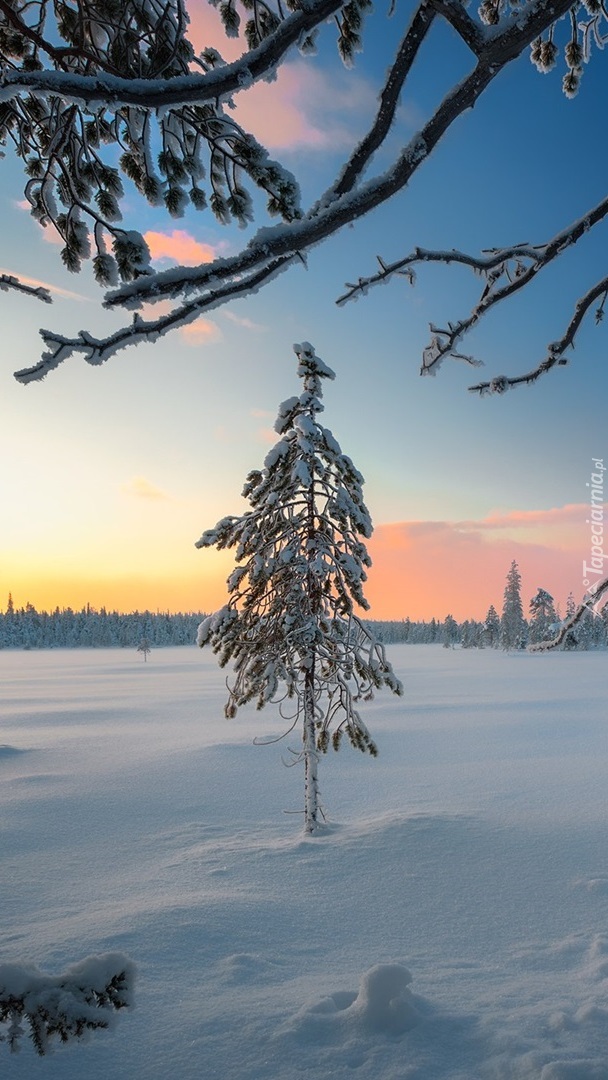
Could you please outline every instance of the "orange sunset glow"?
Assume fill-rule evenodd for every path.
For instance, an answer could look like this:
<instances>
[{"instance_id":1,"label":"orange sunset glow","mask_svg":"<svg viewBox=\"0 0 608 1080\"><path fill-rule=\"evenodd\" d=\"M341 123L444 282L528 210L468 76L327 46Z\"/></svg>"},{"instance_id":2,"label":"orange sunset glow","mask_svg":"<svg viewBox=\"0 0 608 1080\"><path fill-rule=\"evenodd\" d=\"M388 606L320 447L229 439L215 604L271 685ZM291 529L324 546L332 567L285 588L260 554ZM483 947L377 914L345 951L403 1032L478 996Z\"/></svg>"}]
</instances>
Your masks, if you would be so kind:
<instances>
[{"instance_id":1,"label":"orange sunset glow","mask_svg":"<svg viewBox=\"0 0 608 1080\"><path fill-rule=\"evenodd\" d=\"M370 617L378 619L443 619L449 613L459 620L484 617L491 603L500 611L506 573L513 558L519 563L523 581L522 597L525 606L538 587L546 588L563 608L570 590L578 601L583 593L581 567L585 541L584 506L576 504L546 511L494 514L477 521L451 522L407 522L379 525L367 545L373 562L365 592L371 606ZM226 603L226 579L233 566L232 552L183 550L180 572L170 571L160 553L138 569L131 559L133 569L94 574L85 570L71 574L64 568L56 574L19 568L3 582L5 592L11 591L16 607L30 602L39 610L53 610L56 606L79 609L87 604L112 610L211 611Z\"/></svg>"}]
</instances>

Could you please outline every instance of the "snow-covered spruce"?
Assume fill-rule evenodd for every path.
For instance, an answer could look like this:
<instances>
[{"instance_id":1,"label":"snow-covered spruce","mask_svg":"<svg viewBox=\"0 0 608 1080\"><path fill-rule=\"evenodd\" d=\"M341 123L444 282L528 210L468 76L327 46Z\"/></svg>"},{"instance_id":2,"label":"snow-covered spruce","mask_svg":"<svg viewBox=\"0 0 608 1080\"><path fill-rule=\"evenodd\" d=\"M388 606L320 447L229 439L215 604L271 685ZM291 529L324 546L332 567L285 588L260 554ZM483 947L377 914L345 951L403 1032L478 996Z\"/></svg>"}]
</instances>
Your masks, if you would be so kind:
<instances>
[{"instance_id":1,"label":"snow-covered spruce","mask_svg":"<svg viewBox=\"0 0 608 1080\"><path fill-rule=\"evenodd\" d=\"M29 1034L38 1054L44 1056L54 1035L63 1043L80 1038L90 1031L109 1028L114 1021L116 1012L133 1004L132 994L136 968L129 959L118 952L89 957L71 966L60 976L48 976L35 967L12 964L0 964L0 1042L6 1042L11 1051L17 1051L22 1036Z\"/></svg>"},{"instance_id":2,"label":"snow-covered spruce","mask_svg":"<svg viewBox=\"0 0 608 1080\"><path fill-rule=\"evenodd\" d=\"M301 725L303 748L296 756L305 763L305 831L312 834L319 826L318 758L331 745L337 750L344 734L353 746L376 756L377 750L355 705L361 700L370 700L375 689L386 686L399 695L403 689L386 657L383 646L355 613L354 607L368 608L362 589L371 561L362 538L372 535L372 523L362 497L363 478L329 432L316 418L323 409L321 380L335 377L307 342L294 345L304 392L283 402L274 428L281 437L266 457L263 470L249 473L242 493L253 508L240 517L227 517L202 535L196 547L236 548L237 567L228 579L229 603L201 623L197 638L199 646L211 645L222 667L232 661L235 674L224 713L233 718L239 706L256 699L259 709L269 702L281 702L281 716L289 720L289 731Z\"/></svg>"},{"instance_id":3,"label":"snow-covered spruce","mask_svg":"<svg viewBox=\"0 0 608 1080\"><path fill-rule=\"evenodd\" d=\"M524 649L527 641L528 628L524 617L521 596L521 577L517 563L514 559L507 574L505 589L500 634L500 641L503 649Z\"/></svg>"},{"instance_id":4,"label":"snow-covered spruce","mask_svg":"<svg viewBox=\"0 0 608 1080\"><path fill-rule=\"evenodd\" d=\"M534 645L554 638L559 628L560 622L554 606L554 599L545 589L539 588L529 604L530 617L529 622L529 644Z\"/></svg>"}]
</instances>

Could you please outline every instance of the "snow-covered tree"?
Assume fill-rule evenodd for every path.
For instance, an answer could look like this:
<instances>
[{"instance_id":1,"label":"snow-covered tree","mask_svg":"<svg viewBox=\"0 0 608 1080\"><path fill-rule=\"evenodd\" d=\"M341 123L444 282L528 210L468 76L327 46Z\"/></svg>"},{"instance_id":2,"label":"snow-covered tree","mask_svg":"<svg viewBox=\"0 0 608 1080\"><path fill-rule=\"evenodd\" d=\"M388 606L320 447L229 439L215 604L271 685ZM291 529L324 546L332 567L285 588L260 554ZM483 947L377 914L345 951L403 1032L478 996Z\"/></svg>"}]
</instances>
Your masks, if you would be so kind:
<instances>
[{"instance_id":1,"label":"snow-covered tree","mask_svg":"<svg viewBox=\"0 0 608 1080\"><path fill-rule=\"evenodd\" d=\"M144 636L137 647L137 651L142 653L144 658L144 662L147 662L147 658L151 651L151 647L148 638Z\"/></svg>"},{"instance_id":2,"label":"snow-covered tree","mask_svg":"<svg viewBox=\"0 0 608 1080\"><path fill-rule=\"evenodd\" d=\"M445 648L453 648L458 636L458 625L452 615L448 614L445 619L442 628L442 643Z\"/></svg>"},{"instance_id":3,"label":"snow-covered tree","mask_svg":"<svg viewBox=\"0 0 608 1080\"><path fill-rule=\"evenodd\" d=\"M70 338L49 329L41 332L46 349L39 363L18 373L21 382L41 378L75 352L97 365L128 344L154 340L224 302L258 289L286 267L300 264L309 249L402 192L462 114L467 113L511 64L529 48L531 61L542 73L560 63L566 96L576 94L591 47L603 45L607 9L595 0L481 0L475 11L458 0L420 0L412 5L390 5L395 54L378 89L378 109L362 139L348 151L327 191L316 191L308 206L301 205L298 184L236 120L229 107L233 98L274 75L295 47L308 58L319 39L335 33L340 56L349 65L375 26L362 27L371 0L287 0L214 0L230 37L242 35L245 51L239 60L224 64L220 39L197 53L191 41L187 0L127 0L117 5L101 0L31 0L27 3L8 1L0 3L0 65L2 70L0 142L11 145L25 169L25 196L37 221L60 234L64 264L75 272L90 255L99 284L111 287L104 301L109 307L127 309L158 302L166 305L159 316L139 318L106 337L97 338L87 329ZM495 304L527 286L552 261L602 222L608 212L607 197L551 238L486 250L480 254L417 248L394 262L379 259L379 270L348 285L343 301L396 274L412 277L416 264L435 262L465 266L482 276L482 292L470 315L434 329L423 359L423 373L434 372L446 356L464 357L459 341ZM212 212L219 221L249 222L253 214L252 191L262 191L270 214L283 219L279 225L264 227L238 250L202 266L151 272L148 247L131 223L122 224L122 210L136 204L134 187L144 200L178 218L187 206ZM392 135L399 104L424 62L433 73L441 28L448 28L462 64L455 64L453 82L405 146ZM532 380L564 360L586 315L598 305L601 314L608 284L604 276L581 297L564 332L535 369L513 380L501 377L478 384L477 389L500 392L513 383ZM0 289L18 288L50 303L49 292L2 273Z\"/></svg>"},{"instance_id":4,"label":"snow-covered tree","mask_svg":"<svg viewBox=\"0 0 608 1080\"><path fill-rule=\"evenodd\" d=\"M460 641L463 649L476 648L483 648L484 646L482 631L483 628L481 624L473 620L465 620L460 628Z\"/></svg>"},{"instance_id":5,"label":"snow-covered tree","mask_svg":"<svg viewBox=\"0 0 608 1080\"><path fill-rule=\"evenodd\" d=\"M0 1042L6 1042L11 1052L20 1049L20 1040L26 1035L30 1037L38 1054L43 1057L54 1037L64 1044L79 1039L88 1032L111 1027L117 1012L132 1005L135 968L132 962L122 954L111 953L89 957L71 966L59 976L49 976L35 967L9 963L0 964Z\"/></svg>"},{"instance_id":6,"label":"snow-covered tree","mask_svg":"<svg viewBox=\"0 0 608 1080\"><path fill-rule=\"evenodd\" d=\"M529 623L529 644L535 644L539 642L549 640L557 632L559 620L555 609L553 597L544 589L540 588L530 602L529 609L530 614Z\"/></svg>"},{"instance_id":7,"label":"snow-covered tree","mask_svg":"<svg viewBox=\"0 0 608 1080\"><path fill-rule=\"evenodd\" d=\"M566 617L555 637L550 640L531 646L532 650L547 651L561 647L586 649L599 645L603 646L607 643L606 628L608 621L608 605L604 605L598 617L597 613L599 599L608 592L608 578L604 578L594 590L592 594L587 594L579 605L572 611L573 605L568 604Z\"/></svg>"},{"instance_id":8,"label":"snow-covered tree","mask_svg":"<svg viewBox=\"0 0 608 1080\"><path fill-rule=\"evenodd\" d=\"M565 613L564 625L570 623L576 611L576 606L573 594L570 592L567 598ZM563 640L563 649L570 650L577 648L578 642L576 631L570 629L566 634Z\"/></svg>"},{"instance_id":9,"label":"snow-covered tree","mask_svg":"<svg viewBox=\"0 0 608 1080\"><path fill-rule=\"evenodd\" d=\"M318 759L331 746L337 750L344 735L357 749L375 755L377 749L358 711L358 702L371 699L375 689L385 686L397 694L403 693L382 646L354 609L368 609L362 588L371 562L363 540L371 535L372 524L362 496L363 478L318 417L322 409L322 380L335 378L332 370L318 357L309 342L294 346L304 392L283 402L274 428L281 438L269 452L261 469L249 473L242 493L252 507L242 517L226 517L200 537L196 547L236 548L237 566L228 579L229 603L200 623L197 644L212 647L222 667L232 662L234 672L224 713L231 719L239 707L255 699L258 709L270 702L280 702L281 715L289 718L289 732L298 726L302 734L302 750L296 754L305 764L305 831L313 834L319 823Z\"/></svg>"},{"instance_id":10,"label":"snow-covered tree","mask_svg":"<svg viewBox=\"0 0 608 1080\"><path fill-rule=\"evenodd\" d=\"M483 635L488 647L497 648L500 640L500 619L494 606L490 604L485 620L483 628Z\"/></svg>"},{"instance_id":11,"label":"snow-covered tree","mask_svg":"<svg viewBox=\"0 0 608 1080\"><path fill-rule=\"evenodd\" d=\"M503 649L521 649L525 647L527 636L527 625L523 615L521 596L521 577L516 560L514 560L507 574L501 622L500 642Z\"/></svg>"}]
</instances>

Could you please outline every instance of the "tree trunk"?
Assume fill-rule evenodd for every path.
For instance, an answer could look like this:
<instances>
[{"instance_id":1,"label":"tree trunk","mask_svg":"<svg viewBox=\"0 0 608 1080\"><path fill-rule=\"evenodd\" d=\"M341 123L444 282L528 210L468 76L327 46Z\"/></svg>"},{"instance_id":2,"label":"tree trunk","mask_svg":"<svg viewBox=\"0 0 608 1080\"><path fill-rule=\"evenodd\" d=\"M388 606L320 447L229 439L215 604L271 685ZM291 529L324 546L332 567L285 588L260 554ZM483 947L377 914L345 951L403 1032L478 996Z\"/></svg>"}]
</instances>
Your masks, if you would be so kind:
<instances>
[{"instance_id":1,"label":"tree trunk","mask_svg":"<svg viewBox=\"0 0 608 1080\"><path fill-rule=\"evenodd\" d=\"M305 771L305 834L311 835L317 830L319 811L318 770L318 754L316 746L315 711L315 682L316 644L315 639L307 651L304 684L303 750ZM316 630L320 611L319 586L313 567L316 552L317 528L315 490L313 461L305 459L312 479L306 496L307 508L307 557L308 565L306 579L307 605ZM316 421L311 408L307 414L310 422Z\"/></svg>"},{"instance_id":2,"label":"tree trunk","mask_svg":"<svg viewBox=\"0 0 608 1080\"><path fill-rule=\"evenodd\" d=\"M306 834L312 834L317 830L319 809L318 798L318 753L316 748L315 725L314 681L315 675L315 658L313 653L311 657L311 666L306 669L304 691L303 749L305 774L305 821L304 830Z\"/></svg>"}]
</instances>

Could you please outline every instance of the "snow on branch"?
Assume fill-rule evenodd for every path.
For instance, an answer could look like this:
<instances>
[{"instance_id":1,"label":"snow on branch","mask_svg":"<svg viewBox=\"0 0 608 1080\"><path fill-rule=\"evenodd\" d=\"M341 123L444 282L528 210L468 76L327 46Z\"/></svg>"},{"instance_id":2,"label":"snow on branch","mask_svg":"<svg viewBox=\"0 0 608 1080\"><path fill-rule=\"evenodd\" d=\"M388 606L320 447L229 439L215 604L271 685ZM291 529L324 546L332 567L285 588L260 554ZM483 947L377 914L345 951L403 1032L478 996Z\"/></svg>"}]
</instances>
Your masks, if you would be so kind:
<instances>
[{"instance_id":1,"label":"snow on branch","mask_svg":"<svg viewBox=\"0 0 608 1080\"><path fill-rule=\"evenodd\" d=\"M134 306L144 301L156 301L166 296L175 296L184 291L206 287L210 280L239 274L269 257L304 251L373 210L407 186L414 172L432 151L455 120L474 104L513 56L514 49L519 53L540 30L569 8L569 0L554 0L550 14L539 0L525 15L508 21L501 34L494 37L484 50L477 65L465 79L450 90L426 124L415 134L391 167L374 180L332 199L330 194L309 212L304 219L261 230L253 237L243 252L231 259L218 260L201 267L177 269L137 278L109 294L106 301L107 306Z\"/></svg>"},{"instance_id":2,"label":"snow on branch","mask_svg":"<svg viewBox=\"0 0 608 1080\"><path fill-rule=\"evenodd\" d=\"M169 216L181 217L188 203L200 212L207 206L220 222L244 225L254 217L250 185L266 192L268 213L289 222L301 216L298 182L230 115L231 92L249 87L259 78L272 77L291 44L310 51L310 30L333 13L339 24L339 43L344 56L356 48L360 36L352 27L368 0L351 0L340 13L340 0L312 0L296 13L273 12L267 0L252 0L244 34L252 50L234 65L225 65L216 49L205 49L198 57L187 35L188 16L182 0L126 0L109 11L102 0L77 0L76 11L62 4L53 17L45 0L32 0L21 8L0 0L0 144L12 144L25 172L24 194L33 217L44 227L54 228L63 242L61 257L68 270L78 272L84 259L92 258L97 283L107 287L149 273L150 254L140 234L121 226L126 178L151 206L163 205ZM70 81L89 90L85 100L70 92ZM26 90L30 76L41 83L37 90ZM47 33L67 44L51 45L43 35ZM226 22L231 3L221 4L220 13ZM182 102L178 90L189 88Z\"/></svg>"},{"instance_id":3,"label":"snow on branch","mask_svg":"<svg viewBox=\"0 0 608 1080\"><path fill-rule=\"evenodd\" d=\"M355 149L335 183L325 194L319 202L318 207L326 205L334 199L352 190L370 160L387 136L394 120L402 89L420 49L434 20L436 13L432 6L423 4L416 10L398 50L395 61L388 73L379 98L379 108L372 126L364 138Z\"/></svg>"},{"instance_id":4,"label":"snow on branch","mask_svg":"<svg viewBox=\"0 0 608 1080\"><path fill-rule=\"evenodd\" d=\"M171 331L185 326L194 321L205 312L221 305L227 297L233 299L240 294L254 294L260 286L283 270L292 260L292 255L269 263L259 271L225 287L209 291L206 295L176 308L165 315L153 320L145 320L136 312L131 324L104 338L97 338L83 329L73 338L67 338L53 331L41 329L40 334L47 348L37 365L15 371L14 378L23 385L44 379L49 373L74 354L82 353L86 362L98 367L123 348L145 342L152 343Z\"/></svg>"},{"instance_id":5,"label":"snow on branch","mask_svg":"<svg viewBox=\"0 0 608 1080\"><path fill-rule=\"evenodd\" d=\"M486 36L483 31L468 13L461 0L429 0L430 6L449 23L476 56L480 56L486 40Z\"/></svg>"},{"instance_id":6,"label":"snow on branch","mask_svg":"<svg viewBox=\"0 0 608 1080\"><path fill-rule=\"evenodd\" d=\"M502 393L515 386L524 384L529 385L557 365L565 366L569 361L563 354L570 348L574 347L576 335L589 310L599 299L600 303L595 312L596 322L601 322L604 315L604 308L608 292L608 276L601 280L576 302L574 312L562 337L548 346L547 355L535 368L521 375L512 377L500 376L486 382L482 382L469 387L470 391L482 395L490 393Z\"/></svg>"},{"instance_id":7,"label":"snow on branch","mask_svg":"<svg viewBox=\"0 0 608 1080\"><path fill-rule=\"evenodd\" d=\"M559 647L564 643L575 626L582 621L585 616L595 611L599 600L608 590L608 577L606 577L587 593L583 600L570 617L563 622L556 637L548 641L539 642L528 647L530 652L543 651L549 651Z\"/></svg>"},{"instance_id":8,"label":"snow on branch","mask_svg":"<svg viewBox=\"0 0 608 1080\"><path fill-rule=\"evenodd\" d=\"M344 0L309 0L300 5L298 11L288 15L262 43L232 63L198 74L186 74L167 81L166 77L150 78L123 77L105 71L100 75L82 75L71 71L43 70L4 70L0 75L0 101L8 101L26 93L59 95L63 100L88 105L104 104L111 108L117 105L132 105L150 109L189 104L199 105L232 95L269 75L281 61L287 51L310 31L330 17L342 7Z\"/></svg>"},{"instance_id":9,"label":"snow on branch","mask_svg":"<svg viewBox=\"0 0 608 1080\"><path fill-rule=\"evenodd\" d=\"M302 216L295 181L275 164L264 159L264 151L222 113L200 118L182 109L174 115L169 109L164 134L177 146L173 124L180 140L208 140L212 150L212 208L221 221L235 216L241 223L251 218L251 200L235 178L240 169L267 192L269 212L283 215L284 224L260 229L240 253L197 267L150 273L145 251L135 243L132 235L111 224L122 190L116 170L94 164L78 180L86 189L86 207L72 183L70 170L61 156L69 143L73 159L79 162L87 145L76 105L43 119L46 126L54 127L58 149L51 160L42 162L44 175L72 205L68 214L54 214L50 200L42 206L49 184L33 178L33 213L42 219L50 217L67 242L62 256L74 270L87 255L86 230L80 216L83 212L95 218L95 271L100 283L113 284L119 272L124 284L106 295L106 307L138 308L144 303L185 295L189 301L169 316L131 326L100 340L85 331L70 339L45 330L41 336L51 348L36 365L16 374L22 383L42 377L77 350L95 364L137 340L152 340L191 317L193 302L200 312L257 288L291 260L368 213L402 190L458 117L473 106L504 67L572 8L572 0L538 0L509 15L507 0L495 0L497 18L484 18L491 28L477 26L457 0L422 0L411 20L381 92L380 107L367 134L342 169L335 184ZM450 90L430 118L385 172L362 184L361 175L385 141L392 124L401 91L431 23L438 15L446 19L472 50L477 60L471 72ZM197 207L204 205L204 194L193 177L191 192L184 189L184 172L192 165L187 154L164 154L160 180L148 160L149 132L144 131L149 115L122 103L120 115L129 148L124 169L149 200L163 200L171 214L179 215L189 197ZM94 139L117 141L117 132L98 114L91 129ZM357 48L358 33L344 24L354 0L336 18L349 49ZM179 84L180 73L163 82L164 103L169 102L165 88ZM106 254L103 244L109 230L115 254ZM219 151L211 128L222 125ZM318 4L305 4L303 11L314 11L321 22ZM91 198L105 208L103 214L91 207ZM227 191L215 188L228 177ZM363 10L367 0L356 0Z\"/></svg>"},{"instance_id":10,"label":"snow on branch","mask_svg":"<svg viewBox=\"0 0 608 1080\"><path fill-rule=\"evenodd\" d=\"M429 250L417 248L405 257L389 263L377 255L379 270L369 277L360 277L356 283L346 283L347 290L335 302L342 305L367 293L370 288L387 282L394 276L404 276L412 286L416 282L414 267L426 263L467 266L484 280L479 300L468 316L441 328L431 325L432 339L423 354L421 375L435 375L446 357L465 361L473 366L482 366L483 362L455 351L455 347L483 316L497 304L524 288L552 261L575 244L608 215L608 198L605 198L585 215L569 225L544 244L532 245L526 243L490 249L477 257L457 250ZM470 387L473 392L501 392L509 386L532 381L558 363L564 364L563 352L574 343L574 337L588 309L605 290L605 282L601 281L577 303L575 314L563 338L549 346L547 359L534 371L512 379L502 377ZM603 300L598 311L598 322L603 316Z\"/></svg>"},{"instance_id":11,"label":"snow on branch","mask_svg":"<svg viewBox=\"0 0 608 1080\"><path fill-rule=\"evenodd\" d=\"M34 286L26 284L13 275L2 273L0 276L0 291L6 291L12 289L37 298L46 303L52 303L52 298L48 289L42 286Z\"/></svg>"},{"instance_id":12,"label":"snow on branch","mask_svg":"<svg viewBox=\"0 0 608 1080\"><path fill-rule=\"evenodd\" d=\"M11 1051L17 1051L22 1037L28 1033L39 1056L46 1055L55 1036L62 1044L79 1039L91 1031L111 1028L116 1012L133 1005L133 987L135 979L135 968L132 962L119 952L89 957L71 966L59 976L46 975L35 967L8 963L0 965L0 1042L6 1042Z\"/></svg>"}]
</instances>

